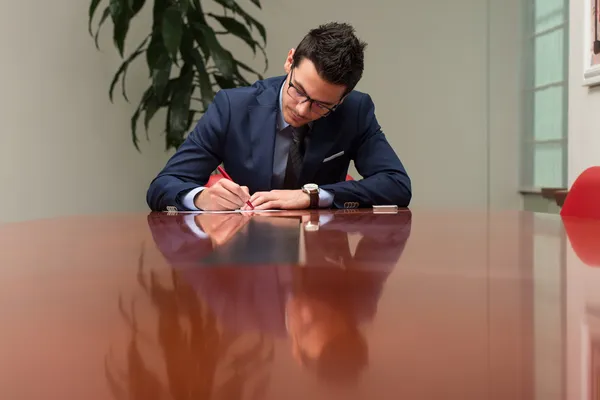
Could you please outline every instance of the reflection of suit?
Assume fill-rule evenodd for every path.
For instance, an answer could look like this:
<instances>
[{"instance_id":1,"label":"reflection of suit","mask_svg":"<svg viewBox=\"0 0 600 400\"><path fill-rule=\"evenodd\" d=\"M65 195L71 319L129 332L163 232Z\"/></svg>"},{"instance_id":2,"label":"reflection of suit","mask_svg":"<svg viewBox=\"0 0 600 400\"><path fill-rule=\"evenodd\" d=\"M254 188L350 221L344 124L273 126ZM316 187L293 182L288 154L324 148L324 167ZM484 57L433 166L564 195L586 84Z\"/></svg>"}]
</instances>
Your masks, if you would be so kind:
<instances>
[{"instance_id":1,"label":"reflection of suit","mask_svg":"<svg viewBox=\"0 0 600 400\"><path fill-rule=\"evenodd\" d=\"M336 218L321 227L318 231L305 233L306 267L295 267L284 259L278 266L273 264L249 268L230 266L200 266L199 260L207 259L212 249L204 243L209 241L190 234L182 220L182 215L168 217L174 220L170 223L154 226L154 218L148 218L157 245L174 268L178 268L221 321L231 329L238 330L254 329L285 335L284 308L288 297L295 289L334 302L340 301L351 305L351 313L357 321L371 320L376 311L376 306L386 279L399 260L410 234L411 214L407 211L394 215L354 215L350 218ZM362 235L353 258L349 250L348 235L351 231ZM242 248L243 239L239 238L236 252L253 251L253 247ZM175 247L171 244L190 241L188 245ZM236 234L241 237L248 235L247 231L242 230ZM178 228L181 238L173 239L170 235L177 235ZM335 294L336 298L327 297L328 292ZM189 251L196 243L197 251ZM270 248L265 244L265 252ZM180 248L187 249L182 254Z\"/></svg>"}]
</instances>

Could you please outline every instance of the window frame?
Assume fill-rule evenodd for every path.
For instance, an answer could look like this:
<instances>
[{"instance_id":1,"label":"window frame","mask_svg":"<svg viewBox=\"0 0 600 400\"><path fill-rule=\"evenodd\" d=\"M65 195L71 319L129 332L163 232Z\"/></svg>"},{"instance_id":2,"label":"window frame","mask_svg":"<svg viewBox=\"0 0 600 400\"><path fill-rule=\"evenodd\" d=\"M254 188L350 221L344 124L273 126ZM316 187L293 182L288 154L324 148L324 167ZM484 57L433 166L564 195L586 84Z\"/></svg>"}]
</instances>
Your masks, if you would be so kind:
<instances>
[{"instance_id":1,"label":"window frame","mask_svg":"<svg viewBox=\"0 0 600 400\"><path fill-rule=\"evenodd\" d=\"M524 19L523 24L524 28L523 75L523 96L521 148L521 169L520 184L522 191L533 192L538 192L542 189L535 184L535 157L536 149L540 146L551 144L560 144L562 152L562 180L552 187L566 188L568 180L568 87L569 63L569 0L563 0L563 21L536 33L535 8L536 0L524 0ZM562 87L562 139L535 140L535 93L554 87ZM535 86L536 56L536 39L562 30L563 35L563 47L562 51L563 71L561 80Z\"/></svg>"}]
</instances>

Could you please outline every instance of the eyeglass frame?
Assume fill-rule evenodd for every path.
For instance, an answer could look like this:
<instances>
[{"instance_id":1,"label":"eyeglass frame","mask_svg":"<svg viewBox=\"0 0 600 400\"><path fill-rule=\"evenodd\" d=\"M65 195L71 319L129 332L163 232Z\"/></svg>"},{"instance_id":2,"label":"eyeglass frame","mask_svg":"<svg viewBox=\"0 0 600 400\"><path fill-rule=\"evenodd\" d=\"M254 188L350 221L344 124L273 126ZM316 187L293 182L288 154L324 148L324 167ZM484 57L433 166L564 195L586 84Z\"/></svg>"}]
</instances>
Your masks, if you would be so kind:
<instances>
[{"instance_id":1,"label":"eyeglass frame","mask_svg":"<svg viewBox=\"0 0 600 400\"><path fill-rule=\"evenodd\" d=\"M297 92L300 97L304 97L305 99L297 103L302 104L308 101L311 102L309 106L312 113L312 104L316 104L320 107L324 108L327 111L323 114L320 114L323 118L328 115L335 111L342 101L346 94L343 95L340 101L331 107L324 105L321 101L315 100L311 98L302 90L294 85L292 82L293 73L295 69L295 66L292 66L289 76L288 83L288 87L287 92L289 96L293 98L293 96L288 92L292 88ZM319 114L317 111L316 114Z\"/></svg>"}]
</instances>

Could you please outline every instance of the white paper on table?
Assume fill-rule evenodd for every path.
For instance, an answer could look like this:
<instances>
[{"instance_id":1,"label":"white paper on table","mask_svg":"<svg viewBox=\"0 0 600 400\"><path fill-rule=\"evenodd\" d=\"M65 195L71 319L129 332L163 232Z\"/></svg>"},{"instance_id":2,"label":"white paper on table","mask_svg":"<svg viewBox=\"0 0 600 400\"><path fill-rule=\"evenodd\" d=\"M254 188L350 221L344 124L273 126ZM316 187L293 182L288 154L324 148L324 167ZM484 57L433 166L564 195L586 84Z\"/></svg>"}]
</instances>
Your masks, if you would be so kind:
<instances>
[{"instance_id":1,"label":"white paper on table","mask_svg":"<svg viewBox=\"0 0 600 400\"><path fill-rule=\"evenodd\" d=\"M285 210L277 209L269 209L265 210L233 210L211 211L203 211L199 210L193 211L165 211L166 213L179 214L177 213L186 214L220 214L243 213L252 213L275 212L280 212Z\"/></svg>"}]
</instances>

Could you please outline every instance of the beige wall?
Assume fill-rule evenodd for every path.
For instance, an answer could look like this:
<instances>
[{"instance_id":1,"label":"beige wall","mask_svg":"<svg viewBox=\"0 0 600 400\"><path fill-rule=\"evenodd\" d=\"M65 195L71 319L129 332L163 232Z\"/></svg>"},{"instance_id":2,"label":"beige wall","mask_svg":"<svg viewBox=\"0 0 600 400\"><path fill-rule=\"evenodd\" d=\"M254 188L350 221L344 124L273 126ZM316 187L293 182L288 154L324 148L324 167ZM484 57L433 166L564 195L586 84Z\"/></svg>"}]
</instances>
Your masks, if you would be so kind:
<instances>
[{"instance_id":1,"label":"beige wall","mask_svg":"<svg viewBox=\"0 0 600 400\"><path fill-rule=\"evenodd\" d=\"M118 56L111 43L111 26L108 22L101 43L102 52L97 51L87 31L88 1L57 0L50 2L9 2L0 14L0 47L3 53L0 65L0 194L0 222L86 213L123 212L145 210L145 191L151 177L166 160L157 123L153 128L151 144L142 139L142 154L138 153L131 143L129 130L130 120L135 104L128 104L118 96L113 105L108 101L108 89L114 72L119 66ZM143 62L130 71L129 93L134 100L144 88L147 71ZM137 24L133 29L133 39L144 33Z\"/></svg>"},{"instance_id":2,"label":"beige wall","mask_svg":"<svg viewBox=\"0 0 600 400\"><path fill-rule=\"evenodd\" d=\"M413 181L414 198L412 208L485 208L489 202L493 208L521 208L521 199L518 193L519 134L520 36L521 0L505 0L501 3L482 0L431 1L427 2L375 0L371 3L358 0L347 0L342 3L336 1L320 3L318 15L306 2L281 1L278 12L267 1L260 19L268 22L268 31L278 33L270 35L268 51L272 74L281 74L285 56L308 29L329 20L348 21L355 26L360 37L368 42L365 74L357 89L371 93L376 105L376 114L391 143L404 163Z\"/></svg>"},{"instance_id":3,"label":"beige wall","mask_svg":"<svg viewBox=\"0 0 600 400\"><path fill-rule=\"evenodd\" d=\"M518 194L518 150L519 30L519 0L506 0L500 5L481 0L468 0L423 2L375 0L371 3L353 0L320 3L318 14L308 2L263 0L263 11L254 13L269 31L268 52L271 65L267 75L281 74L285 56L307 30L323 22L334 20L352 22L368 44L367 69L358 89L369 92L375 101L377 115L390 141L404 162L413 180L414 208L485 208L488 203L494 208L521 208ZM12 2L9 12L0 13L0 44L4 52L0 66L2 133L0 137L0 184L2 188L0 222L81 213L146 211L145 192L147 185L166 160L158 122L153 126L150 143L142 142L142 155L136 152L130 141L129 121L134 105L125 103L119 96L114 105L109 103L107 95L108 86L119 61L111 42L109 23L101 41L102 52L97 51L87 33L87 2L57 0L50 3ZM137 99L146 84L147 71L142 59L129 73L131 98ZM148 28L138 25L148 18L141 18L133 28L133 35L138 37ZM250 57L243 46L235 44L242 57Z\"/></svg>"},{"instance_id":4,"label":"beige wall","mask_svg":"<svg viewBox=\"0 0 600 400\"><path fill-rule=\"evenodd\" d=\"M588 3L580 0L570 2L570 16L569 93L569 118L568 139L569 143L568 166L569 186L582 171L591 166L600 165L600 87L590 88L583 86L583 63L584 51L583 47L584 5Z\"/></svg>"}]
</instances>

